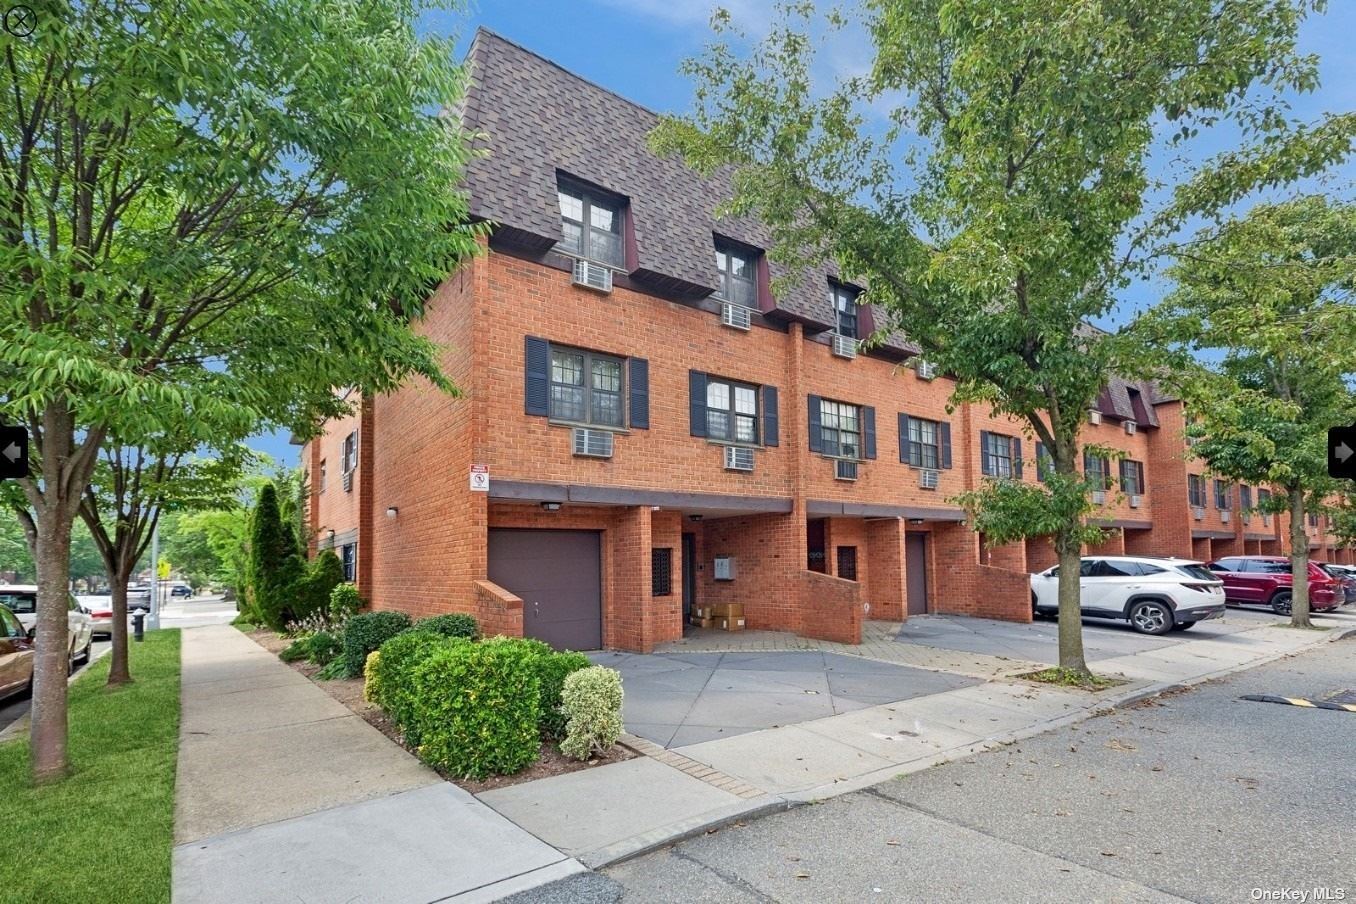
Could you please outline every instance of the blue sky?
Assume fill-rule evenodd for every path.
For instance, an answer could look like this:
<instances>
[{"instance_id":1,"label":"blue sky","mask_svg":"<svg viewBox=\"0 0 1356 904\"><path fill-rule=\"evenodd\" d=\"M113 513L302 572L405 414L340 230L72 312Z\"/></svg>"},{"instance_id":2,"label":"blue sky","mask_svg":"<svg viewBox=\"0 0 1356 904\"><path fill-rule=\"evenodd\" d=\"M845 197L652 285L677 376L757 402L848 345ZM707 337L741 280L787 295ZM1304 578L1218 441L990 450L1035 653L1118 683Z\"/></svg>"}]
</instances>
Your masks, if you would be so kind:
<instances>
[{"instance_id":1,"label":"blue sky","mask_svg":"<svg viewBox=\"0 0 1356 904\"><path fill-rule=\"evenodd\" d=\"M659 112L683 112L690 106L691 86L677 71L682 60L699 52L710 39L709 14L717 4L729 9L735 21L755 34L774 6L774 0L727 0L719 4L702 0L582 0L491 2L487 0L460 14L430 13L424 18L428 32L457 37L458 55L464 54L476 27L483 25L597 83ZM1293 114L1312 121L1325 113L1356 109L1356 55L1349 54L1350 36L1356 33L1356 1L1335 0L1326 14L1304 23L1301 41L1303 50L1320 56L1322 84L1318 93L1292 98ZM287 444L285 435L259 437L251 444L289 466L297 463L298 448ZM851 45L831 47L826 65L851 70L864 64ZM1200 160L1226 147L1226 137L1205 134L1194 144L1192 156ZM1152 298L1152 286L1130 291L1122 307L1109 319L1110 324ZM1350 164L1337 173L1337 183L1347 186L1356 181L1356 164Z\"/></svg>"}]
</instances>

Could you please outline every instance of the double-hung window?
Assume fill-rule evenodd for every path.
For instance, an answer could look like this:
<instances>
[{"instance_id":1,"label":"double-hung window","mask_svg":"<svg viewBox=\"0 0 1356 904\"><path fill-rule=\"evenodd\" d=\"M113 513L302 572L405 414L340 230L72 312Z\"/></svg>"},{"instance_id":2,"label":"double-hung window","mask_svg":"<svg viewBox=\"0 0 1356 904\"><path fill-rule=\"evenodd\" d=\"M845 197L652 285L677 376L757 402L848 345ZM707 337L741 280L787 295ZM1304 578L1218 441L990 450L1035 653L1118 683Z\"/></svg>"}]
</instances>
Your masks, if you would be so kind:
<instances>
[{"instance_id":1,"label":"double-hung window","mask_svg":"<svg viewBox=\"0 0 1356 904\"><path fill-rule=\"evenodd\" d=\"M1270 514L1268 510L1272 495L1271 490L1264 488L1259 488L1257 492L1257 506L1263 516L1264 524L1269 524Z\"/></svg>"},{"instance_id":2,"label":"double-hung window","mask_svg":"<svg viewBox=\"0 0 1356 904\"><path fill-rule=\"evenodd\" d=\"M355 470L358 465L358 450L357 431L353 431L345 437L342 447L341 464L343 474L348 474Z\"/></svg>"},{"instance_id":3,"label":"double-hung window","mask_svg":"<svg viewBox=\"0 0 1356 904\"><path fill-rule=\"evenodd\" d=\"M823 455L851 459L861 458L861 414L859 406L822 399L820 401L822 449Z\"/></svg>"},{"instance_id":4,"label":"double-hung window","mask_svg":"<svg viewBox=\"0 0 1356 904\"><path fill-rule=\"evenodd\" d=\"M622 238L622 222L623 206L619 201L575 185L561 182L558 189L562 237L559 247L569 254L616 266L623 266L625 261Z\"/></svg>"},{"instance_id":5,"label":"double-hung window","mask_svg":"<svg viewBox=\"0 0 1356 904\"><path fill-rule=\"evenodd\" d=\"M1012 478L1015 472L1014 465L1014 438L1006 435L986 432L982 436L982 471L987 476L1003 478Z\"/></svg>"},{"instance_id":6,"label":"double-hung window","mask_svg":"<svg viewBox=\"0 0 1356 904\"><path fill-rule=\"evenodd\" d=\"M1240 507L1246 516L1253 508L1253 487L1244 485L1240 487Z\"/></svg>"},{"instance_id":7,"label":"double-hung window","mask_svg":"<svg viewBox=\"0 0 1356 904\"><path fill-rule=\"evenodd\" d=\"M744 444L755 444L759 443L758 418L758 392L755 387L727 380L709 377L706 386L706 409L707 436L711 439Z\"/></svg>"},{"instance_id":8,"label":"double-hung window","mask_svg":"<svg viewBox=\"0 0 1356 904\"><path fill-rule=\"evenodd\" d=\"M717 242L715 249L719 283L719 297L726 301L753 309L758 309L756 282L756 258L750 253L739 249L728 243Z\"/></svg>"},{"instance_id":9,"label":"double-hung window","mask_svg":"<svg viewBox=\"0 0 1356 904\"><path fill-rule=\"evenodd\" d=\"M1225 481L1216 479L1214 482L1214 487L1215 507L1219 510L1229 510L1231 506L1230 494L1231 484Z\"/></svg>"},{"instance_id":10,"label":"double-hung window","mask_svg":"<svg viewBox=\"0 0 1356 904\"><path fill-rule=\"evenodd\" d=\"M1131 460L1121 460L1120 465L1120 479L1122 492L1130 496L1142 495L1144 491L1144 474L1142 462Z\"/></svg>"},{"instance_id":11,"label":"double-hung window","mask_svg":"<svg viewBox=\"0 0 1356 904\"><path fill-rule=\"evenodd\" d=\"M1204 478L1199 475L1188 475L1188 488L1189 504L1193 507L1200 508L1204 508L1206 504L1206 491Z\"/></svg>"},{"instance_id":12,"label":"double-hung window","mask_svg":"<svg viewBox=\"0 0 1356 904\"><path fill-rule=\"evenodd\" d=\"M356 575L356 543L352 544L346 544L341 547L341 560L344 580L348 582L354 582Z\"/></svg>"},{"instance_id":13,"label":"double-hung window","mask_svg":"<svg viewBox=\"0 0 1356 904\"><path fill-rule=\"evenodd\" d=\"M1109 484L1109 462L1107 457L1084 450L1084 472L1086 480L1097 490L1105 490Z\"/></svg>"},{"instance_id":14,"label":"double-hung window","mask_svg":"<svg viewBox=\"0 0 1356 904\"><path fill-rule=\"evenodd\" d=\"M830 283L830 299L836 314L836 331L840 335L854 339L858 338L858 318L857 291L841 284Z\"/></svg>"},{"instance_id":15,"label":"double-hung window","mask_svg":"<svg viewBox=\"0 0 1356 904\"><path fill-rule=\"evenodd\" d=\"M327 484L327 465L325 459L320 462L318 477L318 492L323 493L325 492Z\"/></svg>"},{"instance_id":16,"label":"double-hung window","mask_svg":"<svg viewBox=\"0 0 1356 904\"><path fill-rule=\"evenodd\" d=\"M908 461L911 466L928 469L937 469L941 466L940 443L940 431L938 422L916 418L908 418Z\"/></svg>"},{"instance_id":17,"label":"double-hung window","mask_svg":"<svg viewBox=\"0 0 1356 904\"><path fill-rule=\"evenodd\" d=\"M621 359L575 349L551 347L550 417L556 420L609 427L622 427L624 422L623 401L623 370Z\"/></svg>"}]
</instances>

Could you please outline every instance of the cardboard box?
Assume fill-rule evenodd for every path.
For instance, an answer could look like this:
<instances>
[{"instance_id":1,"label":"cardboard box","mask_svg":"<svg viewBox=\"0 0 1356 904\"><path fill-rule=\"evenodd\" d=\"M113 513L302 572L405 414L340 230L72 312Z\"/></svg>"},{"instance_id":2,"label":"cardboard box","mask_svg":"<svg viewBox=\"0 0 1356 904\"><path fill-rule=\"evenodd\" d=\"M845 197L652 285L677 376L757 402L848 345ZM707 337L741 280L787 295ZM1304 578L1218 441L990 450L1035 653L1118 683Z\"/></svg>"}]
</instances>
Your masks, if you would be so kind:
<instances>
[{"instance_id":1,"label":"cardboard box","mask_svg":"<svg viewBox=\"0 0 1356 904\"><path fill-rule=\"evenodd\" d=\"M689 619L689 622L692 626L704 628L708 628L713 627L715 620L711 618L699 618L694 616Z\"/></svg>"},{"instance_id":2,"label":"cardboard box","mask_svg":"<svg viewBox=\"0 0 1356 904\"><path fill-rule=\"evenodd\" d=\"M742 631L745 627L745 620L742 616L737 618L719 618L714 620L716 626L719 630L730 631Z\"/></svg>"},{"instance_id":3,"label":"cardboard box","mask_svg":"<svg viewBox=\"0 0 1356 904\"><path fill-rule=\"evenodd\" d=\"M726 603L724 604L718 604L705 607L711 609L711 617L718 618L742 618L744 615L742 603Z\"/></svg>"},{"instance_id":4,"label":"cardboard box","mask_svg":"<svg viewBox=\"0 0 1356 904\"><path fill-rule=\"evenodd\" d=\"M691 609L691 619L709 619L715 617L715 613L712 611L713 607L709 604L705 605L694 605Z\"/></svg>"}]
</instances>

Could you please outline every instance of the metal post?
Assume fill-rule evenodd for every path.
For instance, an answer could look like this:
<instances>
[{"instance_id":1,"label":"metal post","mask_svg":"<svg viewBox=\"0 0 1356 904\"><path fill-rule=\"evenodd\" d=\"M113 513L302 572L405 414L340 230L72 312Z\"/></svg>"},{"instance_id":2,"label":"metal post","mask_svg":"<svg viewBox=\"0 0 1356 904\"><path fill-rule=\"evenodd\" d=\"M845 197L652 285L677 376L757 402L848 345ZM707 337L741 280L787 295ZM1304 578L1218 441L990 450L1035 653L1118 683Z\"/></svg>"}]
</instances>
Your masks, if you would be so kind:
<instances>
[{"instance_id":1,"label":"metal post","mask_svg":"<svg viewBox=\"0 0 1356 904\"><path fill-rule=\"evenodd\" d=\"M151 548L150 607L150 613L148 621L150 630L156 630L160 628L160 584L158 576L159 546L158 537L158 520L153 530Z\"/></svg>"}]
</instances>

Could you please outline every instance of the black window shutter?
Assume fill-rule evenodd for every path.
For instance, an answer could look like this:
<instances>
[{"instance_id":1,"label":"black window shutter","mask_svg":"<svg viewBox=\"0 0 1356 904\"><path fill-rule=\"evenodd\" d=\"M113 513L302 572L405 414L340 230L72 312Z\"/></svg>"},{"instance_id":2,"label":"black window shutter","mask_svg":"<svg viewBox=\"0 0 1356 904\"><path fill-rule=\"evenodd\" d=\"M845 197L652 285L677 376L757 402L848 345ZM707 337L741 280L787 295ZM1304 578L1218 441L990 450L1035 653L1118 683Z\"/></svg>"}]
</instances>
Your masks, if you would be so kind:
<instances>
[{"instance_id":1,"label":"black window shutter","mask_svg":"<svg viewBox=\"0 0 1356 904\"><path fill-rule=\"evenodd\" d=\"M899 459L901 463L909 463L909 416L901 412L898 417L899 445Z\"/></svg>"},{"instance_id":2,"label":"black window shutter","mask_svg":"<svg viewBox=\"0 0 1356 904\"><path fill-rule=\"evenodd\" d=\"M549 344L546 340L528 335L525 339L525 414L536 416L549 416L549 385L550 357Z\"/></svg>"},{"instance_id":3,"label":"black window shutter","mask_svg":"<svg viewBox=\"0 0 1356 904\"><path fill-rule=\"evenodd\" d=\"M813 395L808 395L807 400L808 443L811 452L822 452L822 439L821 420L820 397Z\"/></svg>"},{"instance_id":4,"label":"black window shutter","mask_svg":"<svg viewBox=\"0 0 1356 904\"><path fill-rule=\"evenodd\" d=\"M1011 439L1012 469L1012 474L1015 479L1021 479L1023 475L1022 446L1020 438L1015 437Z\"/></svg>"},{"instance_id":5,"label":"black window shutter","mask_svg":"<svg viewBox=\"0 0 1356 904\"><path fill-rule=\"evenodd\" d=\"M942 469L952 469L952 462L951 430L949 422L939 422L938 427L940 461Z\"/></svg>"},{"instance_id":6,"label":"black window shutter","mask_svg":"<svg viewBox=\"0 0 1356 904\"><path fill-rule=\"evenodd\" d=\"M690 435L700 437L707 437L706 399L707 395L707 373L691 370L689 374L690 410Z\"/></svg>"},{"instance_id":7,"label":"black window shutter","mask_svg":"<svg viewBox=\"0 0 1356 904\"><path fill-rule=\"evenodd\" d=\"M765 385L762 389L763 419L762 427L763 433L763 445L771 447L779 446L779 404L777 387Z\"/></svg>"},{"instance_id":8,"label":"black window shutter","mask_svg":"<svg viewBox=\"0 0 1356 904\"><path fill-rule=\"evenodd\" d=\"M649 418L649 396L648 359L630 358L629 363L630 401L630 427L637 429L648 429L650 425Z\"/></svg>"},{"instance_id":9,"label":"black window shutter","mask_svg":"<svg viewBox=\"0 0 1356 904\"><path fill-rule=\"evenodd\" d=\"M981 431L979 436L980 438L980 457L982 474L988 476L992 476L992 472L989 459L987 452L989 445L989 432L985 431Z\"/></svg>"},{"instance_id":10,"label":"black window shutter","mask_svg":"<svg viewBox=\"0 0 1356 904\"><path fill-rule=\"evenodd\" d=\"M871 406L863 406L862 410L863 424L863 437L864 455L866 459L873 460L877 458L876 439L876 428L875 409Z\"/></svg>"},{"instance_id":11,"label":"black window shutter","mask_svg":"<svg viewBox=\"0 0 1356 904\"><path fill-rule=\"evenodd\" d=\"M1045 478L1043 460L1044 460L1045 450L1044 444L1040 441L1036 441L1035 450L1036 477L1039 482L1044 482Z\"/></svg>"}]
</instances>

